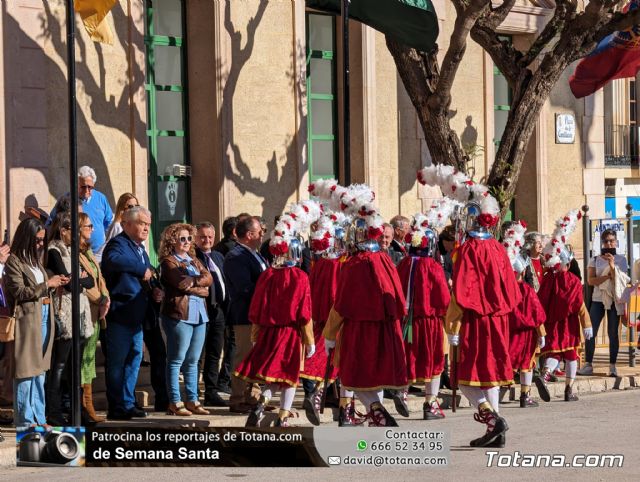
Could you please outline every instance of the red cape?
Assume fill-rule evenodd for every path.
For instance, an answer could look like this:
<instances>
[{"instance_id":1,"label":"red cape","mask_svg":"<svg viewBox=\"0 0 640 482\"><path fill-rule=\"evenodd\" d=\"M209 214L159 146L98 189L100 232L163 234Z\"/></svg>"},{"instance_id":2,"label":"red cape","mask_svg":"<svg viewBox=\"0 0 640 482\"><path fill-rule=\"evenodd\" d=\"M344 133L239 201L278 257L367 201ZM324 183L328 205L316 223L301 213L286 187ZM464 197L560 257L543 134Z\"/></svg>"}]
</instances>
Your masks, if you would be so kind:
<instances>
[{"instance_id":1,"label":"red cape","mask_svg":"<svg viewBox=\"0 0 640 482\"><path fill-rule=\"evenodd\" d=\"M534 289L528 283L522 282L518 282L521 295L521 301L516 308L510 315L510 331L521 331L525 330L536 329L546 321L546 315L543 307Z\"/></svg>"},{"instance_id":2,"label":"red cape","mask_svg":"<svg viewBox=\"0 0 640 482\"><path fill-rule=\"evenodd\" d=\"M549 321L556 322L566 319L569 315L577 313L580 309L583 303L583 290L581 282L577 276L567 271L562 271L558 272L549 272L543 279L540 289L537 293Z\"/></svg>"},{"instance_id":3,"label":"red cape","mask_svg":"<svg viewBox=\"0 0 640 482\"><path fill-rule=\"evenodd\" d=\"M453 280L455 298L457 303L466 310L471 310L482 316L509 314L520 302L520 292L509 259L503 246L494 239L481 240L474 238L469 238L459 249L454 267Z\"/></svg>"},{"instance_id":4,"label":"red cape","mask_svg":"<svg viewBox=\"0 0 640 482\"><path fill-rule=\"evenodd\" d=\"M388 255L382 252L360 252L347 260L341 270L336 296L335 309L343 318L355 321L384 321L401 319L405 314L405 298L396 268Z\"/></svg>"},{"instance_id":5,"label":"red cape","mask_svg":"<svg viewBox=\"0 0 640 482\"><path fill-rule=\"evenodd\" d=\"M412 259L415 259L414 263L413 298L413 314L414 318L431 316L445 316L450 300L450 294L442 266L433 259L428 257L414 257L408 256L401 261L397 269L406 298L410 295L407 292L411 268Z\"/></svg>"},{"instance_id":6,"label":"red cape","mask_svg":"<svg viewBox=\"0 0 640 482\"><path fill-rule=\"evenodd\" d=\"M312 317L315 323L325 323L335 300L338 281L338 275L343 263L340 259L320 258L314 262L309 278L311 289L312 311Z\"/></svg>"},{"instance_id":7,"label":"red cape","mask_svg":"<svg viewBox=\"0 0 640 482\"><path fill-rule=\"evenodd\" d=\"M292 325L303 326L311 319L311 301L309 281L308 276L303 271L296 267L278 269L271 267L259 277L252 299L249 311L249 320L254 324L265 326L288 326Z\"/></svg>"}]
</instances>

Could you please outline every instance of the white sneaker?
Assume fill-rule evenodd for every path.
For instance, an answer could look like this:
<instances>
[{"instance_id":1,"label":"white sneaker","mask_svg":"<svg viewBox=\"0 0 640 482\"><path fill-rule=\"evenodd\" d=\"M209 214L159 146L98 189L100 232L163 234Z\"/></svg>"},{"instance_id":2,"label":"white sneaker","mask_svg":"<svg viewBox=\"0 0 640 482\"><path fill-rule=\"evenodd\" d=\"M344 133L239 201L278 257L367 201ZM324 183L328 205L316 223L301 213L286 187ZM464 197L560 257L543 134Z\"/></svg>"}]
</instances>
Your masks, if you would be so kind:
<instances>
[{"instance_id":1,"label":"white sneaker","mask_svg":"<svg viewBox=\"0 0 640 482\"><path fill-rule=\"evenodd\" d=\"M617 370L615 365L610 365L609 374L609 376L613 377L617 377Z\"/></svg>"},{"instance_id":2,"label":"white sneaker","mask_svg":"<svg viewBox=\"0 0 640 482\"><path fill-rule=\"evenodd\" d=\"M579 375L588 376L593 375L593 368L592 364L587 362L581 369L577 370L577 374Z\"/></svg>"}]
</instances>

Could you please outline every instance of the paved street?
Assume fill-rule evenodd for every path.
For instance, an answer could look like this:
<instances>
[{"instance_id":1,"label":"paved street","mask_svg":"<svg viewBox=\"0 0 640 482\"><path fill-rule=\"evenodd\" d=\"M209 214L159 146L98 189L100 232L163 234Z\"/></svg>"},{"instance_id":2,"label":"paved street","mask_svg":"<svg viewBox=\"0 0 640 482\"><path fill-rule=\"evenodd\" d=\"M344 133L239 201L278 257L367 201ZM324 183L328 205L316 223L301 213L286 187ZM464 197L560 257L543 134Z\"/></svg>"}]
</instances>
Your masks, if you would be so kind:
<instances>
[{"instance_id":1,"label":"paved street","mask_svg":"<svg viewBox=\"0 0 640 482\"><path fill-rule=\"evenodd\" d=\"M458 480L538 480L551 477L558 480L636 480L640 470L640 436L638 432L638 415L640 411L640 390L631 389L583 396L579 402L568 404L560 400L555 400L537 409L519 409L514 402L503 405L502 412L510 424L506 446L499 454L513 454L516 450L522 454L564 454L568 459L575 454L624 454L624 468L509 468L487 467L486 449L469 449L468 441L482 433L482 426L473 421L471 409L461 409L455 415L448 411L446 420L427 423L420 420L421 414L417 413L410 419L400 420L401 427L419 430L426 427L451 429L452 440L450 469L411 469L407 468L389 469L346 469L334 468L302 469L191 468L87 469L48 469L16 468L0 471L0 480L14 480L18 477L33 479L37 477L50 481L99 479L103 482L122 480L124 474L139 481L178 479L185 480L235 478L247 480L280 480L284 479L312 481L347 477L352 480L405 480L419 476L423 477L426 471L437 480L454 477Z\"/></svg>"}]
</instances>

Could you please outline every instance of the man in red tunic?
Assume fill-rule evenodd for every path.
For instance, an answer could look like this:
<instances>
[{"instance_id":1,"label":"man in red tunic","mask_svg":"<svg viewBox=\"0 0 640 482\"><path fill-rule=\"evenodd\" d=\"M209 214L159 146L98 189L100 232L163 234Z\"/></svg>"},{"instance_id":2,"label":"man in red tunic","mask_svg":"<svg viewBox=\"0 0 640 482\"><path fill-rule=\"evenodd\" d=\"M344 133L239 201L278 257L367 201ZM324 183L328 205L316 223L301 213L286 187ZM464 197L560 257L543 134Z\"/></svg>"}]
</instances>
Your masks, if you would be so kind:
<instances>
[{"instance_id":1,"label":"man in red tunic","mask_svg":"<svg viewBox=\"0 0 640 482\"><path fill-rule=\"evenodd\" d=\"M532 274L526 260L520 254L525 237L526 226L521 220L503 224L503 235L502 240L516 275L521 297L521 302L509 316L509 353L513 371L519 371L521 388L520 401L520 408L538 407L538 403L530 397L530 391L538 348L544 347L545 341L544 321L547 319L544 310L532 285Z\"/></svg>"},{"instance_id":2,"label":"man in red tunic","mask_svg":"<svg viewBox=\"0 0 640 482\"><path fill-rule=\"evenodd\" d=\"M550 400L550 396L546 386L551 379L551 375L561 360L565 359L566 371L564 401L577 401L578 397L571 390L577 371L578 349L581 344L581 331L587 341L594 336L588 311L585 306L583 298L583 289L580 279L572 273L568 271L572 256L565 243L580 217L579 211L575 210L556 222L556 229L552 238L544 249L545 265L552 270L544 276L538 295L546 314L545 328L546 332L546 344L541 353L541 357L546 357L544 370L540 378L536 379L536 384L540 393Z\"/></svg>"},{"instance_id":3,"label":"man in red tunic","mask_svg":"<svg viewBox=\"0 0 640 482\"><path fill-rule=\"evenodd\" d=\"M459 249L454 263L453 294L446 318L446 323L450 344L458 347L459 356L457 362L457 380L462 392L479 411L473 417L477 421L488 425L485 435L471 441L470 445L476 447L504 447L508 424L499 414L499 387L513 384L513 372L509 357L509 315L520 302L520 293L505 249L489 234L488 229L498 222L498 203L488 195L482 195L485 199L469 203L465 207L466 224L470 227L467 234L468 238Z\"/></svg>"},{"instance_id":4,"label":"man in red tunic","mask_svg":"<svg viewBox=\"0 0 640 482\"><path fill-rule=\"evenodd\" d=\"M408 384L425 383L425 401L423 407L423 419L428 420L445 418L436 398L440 387L440 377L444 369L444 319L450 300L450 295L443 267L433 258L437 249L437 236L431 229L418 227L410 234L411 238L408 256L403 259L398 267L398 272L407 300L408 315L403 321ZM407 393L405 389L403 393L405 398Z\"/></svg>"},{"instance_id":5,"label":"man in red tunic","mask_svg":"<svg viewBox=\"0 0 640 482\"><path fill-rule=\"evenodd\" d=\"M361 216L354 221L349 236L353 246L358 251L344 263L338 281L335 304L329 315L323 334L327 351L335 348L334 362L337 366L344 389L353 391L368 410L367 416L371 426L397 426L397 422L383 406L383 389L403 389L407 384L407 372L400 321L405 314L405 300L395 266L387 255L381 252L375 240L382 232Z\"/></svg>"},{"instance_id":6,"label":"man in red tunic","mask_svg":"<svg viewBox=\"0 0 640 482\"><path fill-rule=\"evenodd\" d=\"M338 277L341 267L345 260L343 251L339 248L340 240L336 241L336 227L331 217L327 215L321 217L316 224L312 226L310 241L312 251L317 257L312 266L310 276L313 328L316 350L315 354L305 362L304 370L300 373L301 378L315 382L316 386L323 382L327 366L328 356L325 350L323 332L329 313L334 304L337 286ZM320 425L319 412L323 391L327 387L323 387L305 395L303 405L308 419L315 425ZM332 367L329 377L329 384L334 383L337 377L337 368Z\"/></svg>"}]
</instances>

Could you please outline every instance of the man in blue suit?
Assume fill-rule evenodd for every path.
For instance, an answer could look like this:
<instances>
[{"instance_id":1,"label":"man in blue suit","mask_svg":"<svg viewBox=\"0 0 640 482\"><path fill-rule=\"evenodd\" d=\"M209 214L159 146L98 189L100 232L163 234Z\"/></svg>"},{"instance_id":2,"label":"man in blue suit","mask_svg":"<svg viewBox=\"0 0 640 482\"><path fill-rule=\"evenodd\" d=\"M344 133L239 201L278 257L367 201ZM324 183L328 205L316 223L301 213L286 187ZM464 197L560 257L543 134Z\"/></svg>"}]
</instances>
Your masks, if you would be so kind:
<instances>
[{"instance_id":1,"label":"man in blue suit","mask_svg":"<svg viewBox=\"0 0 640 482\"><path fill-rule=\"evenodd\" d=\"M161 302L163 295L162 289L152 286L153 271L143 243L148 237L151 221L151 213L145 208L139 206L125 211L122 221L123 232L111 240L103 251L102 270L111 298L111 306L107 318L107 357L106 378L109 407L108 418L118 420L125 420L135 417L146 417L146 412L135 406L135 390L143 349L143 329L152 301Z\"/></svg>"},{"instance_id":2,"label":"man in blue suit","mask_svg":"<svg viewBox=\"0 0 640 482\"><path fill-rule=\"evenodd\" d=\"M232 367L232 373L252 348L251 337L251 324L248 318L249 308L258 278L262 272L268 268L268 264L258 251L262 242L263 231L258 217L247 217L238 221L236 228L236 236L238 244L225 256L223 270L226 277L230 300L228 315L230 323L234 326L236 347ZM258 386L249 386L242 380L234 376L231 383L231 395L229 401L230 411L238 413L247 413L258 401L261 393Z\"/></svg>"},{"instance_id":3,"label":"man in blue suit","mask_svg":"<svg viewBox=\"0 0 640 482\"><path fill-rule=\"evenodd\" d=\"M221 398L218 392L230 392L231 372L231 363L235 346L233 326L226 324L226 315L229 297L223 272L224 257L220 252L213 250L215 242L215 228L211 222L202 222L197 225L197 232L195 240L197 257L209 271L213 279L207 304L209 318L204 353L203 378L205 387L204 402L205 406L223 407L227 406L227 402ZM220 368L220 359L224 348L224 357Z\"/></svg>"}]
</instances>

